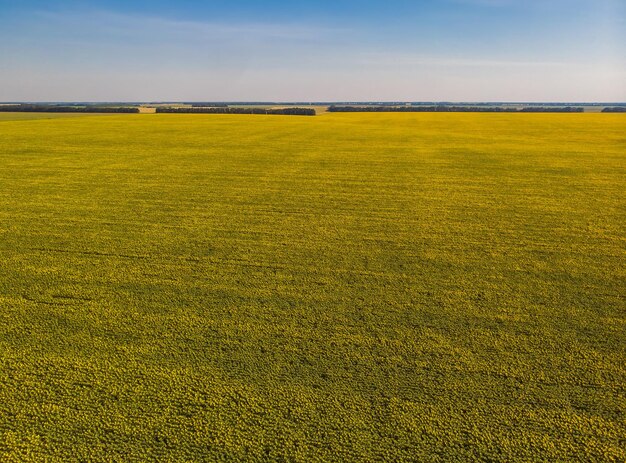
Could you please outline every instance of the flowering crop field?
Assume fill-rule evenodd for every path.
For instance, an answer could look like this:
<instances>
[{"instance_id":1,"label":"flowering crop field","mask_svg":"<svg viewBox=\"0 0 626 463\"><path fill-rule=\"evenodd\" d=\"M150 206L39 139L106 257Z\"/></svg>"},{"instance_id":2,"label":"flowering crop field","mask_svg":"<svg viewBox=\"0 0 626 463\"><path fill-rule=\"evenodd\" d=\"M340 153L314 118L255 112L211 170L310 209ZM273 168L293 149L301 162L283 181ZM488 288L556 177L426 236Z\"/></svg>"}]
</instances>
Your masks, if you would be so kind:
<instances>
[{"instance_id":1,"label":"flowering crop field","mask_svg":"<svg viewBox=\"0 0 626 463\"><path fill-rule=\"evenodd\" d=\"M626 455L626 116L615 114L326 114L316 117L152 114L67 117L14 120L5 115L0 123L0 461L412 461L431 462L474 461L625 461Z\"/></svg>"}]
</instances>

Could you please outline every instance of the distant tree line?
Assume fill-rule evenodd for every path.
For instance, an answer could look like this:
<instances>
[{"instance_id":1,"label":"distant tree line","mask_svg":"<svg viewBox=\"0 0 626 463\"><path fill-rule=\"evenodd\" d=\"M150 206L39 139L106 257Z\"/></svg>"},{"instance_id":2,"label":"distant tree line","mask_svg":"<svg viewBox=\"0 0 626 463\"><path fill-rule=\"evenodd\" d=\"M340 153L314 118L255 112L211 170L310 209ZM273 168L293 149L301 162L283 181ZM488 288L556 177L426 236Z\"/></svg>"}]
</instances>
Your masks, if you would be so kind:
<instances>
[{"instance_id":1,"label":"distant tree line","mask_svg":"<svg viewBox=\"0 0 626 463\"><path fill-rule=\"evenodd\" d=\"M626 103L614 103L598 102L590 103L578 102L574 103L566 102L510 102L506 101L494 102L448 102L443 101L439 102L417 102L405 103L415 106L465 106L520 107L566 107L570 106L577 107L593 107L626 106ZM364 103L348 102L335 102L329 104L340 105L361 105ZM399 105L403 105L404 103L391 103L381 102L376 104L382 106Z\"/></svg>"},{"instance_id":2,"label":"distant tree line","mask_svg":"<svg viewBox=\"0 0 626 463\"><path fill-rule=\"evenodd\" d=\"M272 115L290 115L315 116L316 114L315 110L311 108L285 108L277 109L255 108L214 107L184 107L180 108L170 107L160 107L156 108L156 113L176 113L211 114L249 114Z\"/></svg>"},{"instance_id":3,"label":"distant tree line","mask_svg":"<svg viewBox=\"0 0 626 463\"><path fill-rule=\"evenodd\" d=\"M224 108L228 107L228 104L224 103L189 103L191 107L196 108L211 108L220 107Z\"/></svg>"},{"instance_id":4,"label":"distant tree line","mask_svg":"<svg viewBox=\"0 0 626 463\"><path fill-rule=\"evenodd\" d=\"M339 106L333 105L328 108L328 112L517 112L515 108L467 106L449 106L445 105L435 106Z\"/></svg>"},{"instance_id":5,"label":"distant tree line","mask_svg":"<svg viewBox=\"0 0 626 463\"><path fill-rule=\"evenodd\" d=\"M584 108L580 107L537 107L517 109L518 108L481 106L451 106L447 105L427 106L339 106L333 105L328 108L328 112L497 112L515 113L522 112L540 112L563 113L577 113L584 112Z\"/></svg>"},{"instance_id":6,"label":"distant tree line","mask_svg":"<svg viewBox=\"0 0 626 463\"><path fill-rule=\"evenodd\" d=\"M39 112L62 113L135 113L140 113L139 108L135 107L119 107L83 106L68 106L48 105L26 104L20 104L16 105L0 105L0 112Z\"/></svg>"},{"instance_id":7,"label":"distant tree line","mask_svg":"<svg viewBox=\"0 0 626 463\"><path fill-rule=\"evenodd\" d=\"M519 112L547 113L580 113L584 112L584 107L526 107L519 110Z\"/></svg>"},{"instance_id":8,"label":"distant tree line","mask_svg":"<svg viewBox=\"0 0 626 463\"><path fill-rule=\"evenodd\" d=\"M621 106L617 107L607 107L602 110L603 113L626 113L626 106Z\"/></svg>"}]
</instances>

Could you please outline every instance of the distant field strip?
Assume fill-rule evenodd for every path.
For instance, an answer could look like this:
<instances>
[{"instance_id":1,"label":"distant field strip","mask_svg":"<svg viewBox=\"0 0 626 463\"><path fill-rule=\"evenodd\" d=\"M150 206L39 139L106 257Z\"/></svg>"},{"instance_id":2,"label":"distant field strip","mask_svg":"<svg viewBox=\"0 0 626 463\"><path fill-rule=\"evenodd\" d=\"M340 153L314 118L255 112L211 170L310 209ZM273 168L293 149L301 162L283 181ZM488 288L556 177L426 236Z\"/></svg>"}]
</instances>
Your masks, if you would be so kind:
<instances>
[{"instance_id":1,"label":"distant field strip","mask_svg":"<svg viewBox=\"0 0 626 463\"><path fill-rule=\"evenodd\" d=\"M626 455L626 117L618 114L328 114L318 117L159 114L88 116L0 121L0 461L421 461L547 461L624 462Z\"/></svg>"}]
</instances>

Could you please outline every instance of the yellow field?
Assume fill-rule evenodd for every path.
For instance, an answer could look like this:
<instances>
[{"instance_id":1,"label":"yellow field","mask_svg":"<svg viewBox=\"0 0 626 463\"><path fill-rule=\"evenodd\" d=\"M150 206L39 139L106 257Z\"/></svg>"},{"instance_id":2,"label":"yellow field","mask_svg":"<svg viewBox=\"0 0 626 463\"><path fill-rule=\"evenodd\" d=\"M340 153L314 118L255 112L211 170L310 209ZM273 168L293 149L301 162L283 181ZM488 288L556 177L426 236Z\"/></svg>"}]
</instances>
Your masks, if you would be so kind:
<instances>
[{"instance_id":1,"label":"yellow field","mask_svg":"<svg viewBox=\"0 0 626 463\"><path fill-rule=\"evenodd\" d=\"M618 114L326 114L316 117L151 114L66 117L53 119L5 120L0 123L0 460L5 461L541 461L625 461L626 409L626 117Z\"/></svg>"}]
</instances>

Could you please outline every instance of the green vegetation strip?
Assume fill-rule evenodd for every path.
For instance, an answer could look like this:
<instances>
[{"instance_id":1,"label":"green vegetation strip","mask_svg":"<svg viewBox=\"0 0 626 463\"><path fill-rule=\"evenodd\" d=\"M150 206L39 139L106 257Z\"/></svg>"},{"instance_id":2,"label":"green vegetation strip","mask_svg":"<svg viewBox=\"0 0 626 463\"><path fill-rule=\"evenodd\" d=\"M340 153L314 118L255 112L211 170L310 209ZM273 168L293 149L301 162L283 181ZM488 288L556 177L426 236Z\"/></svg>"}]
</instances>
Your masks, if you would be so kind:
<instances>
[{"instance_id":1,"label":"green vegetation strip","mask_svg":"<svg viewBox=\"0 0 626 463\"><path fill-rule=\"evenodd\" d=\"M12 105L0 105L0 112L53 113L140 113L139 108L135 107L121 106L122 107L108 106L103 106L87 105L83 106L75 105L66 106L53 104L47 105L43 104L39 105L35 104L20 104Z\"/></svg>"},{"instance_id":2,"label":"green vegetation strip","mask_svg":"<svg viewBox=\"0 0 626 463\"><path fill-rule=\"evenodd\" d=\"M0 123L6 121L30 120L47 119L82 117L97 117L104 116L104 114L84 113L59 113L45 112L41 113L33 112L0 112Z\"/></svg>"},{"instance_id":3,"label":"green vegetation strip","mask_svg":"<svg viewBox=\"0 0 626 463\"><path fill-rule=\"evenodd\" d=\"M0 455L1 461L521 461L625 461L626 343L625 261L626 121L620 115L484 114L331 114L315 118L184 115L124 115L3 122L0 127Z\"/></svg>"},{"instance_id":4,"label":"green vegetation strip","mask_svg":"<svg viewBox=\"0 0 626 463\"><path fill-rule=\"evenodd\" d=\"M484 105L480 106L463 106L445 105L431 106L413 105L409 106L405 105L394 106L380 105L368 105L362 106L356 105L342 106L332 105L328 107L328 112L428 112L467 112L472 113L476 112L483 113L563 113L582 113L585 111L584 107L573 107L569 106L563 107L541 106L531 106L519 108L515 107L489 106ZM602 111L606 113L611 111Z\"/></svg>"},{"instance_id":5,"label":"green vegetation strip","mask_svg":"<svg viewBox=\"0 0 626 463\"><path fill-rule=\"evenodd\" d=\"M287 115L312 116L316 116L316 110L312 108L300 108L296 107L280 108L261 108L239 107L201 107L194 106L190 107L156 107L156 113L185 113L208 114L244 114L267 115Z\"/></svg>"}]
</instances>

